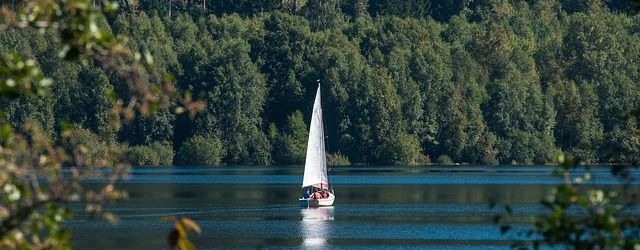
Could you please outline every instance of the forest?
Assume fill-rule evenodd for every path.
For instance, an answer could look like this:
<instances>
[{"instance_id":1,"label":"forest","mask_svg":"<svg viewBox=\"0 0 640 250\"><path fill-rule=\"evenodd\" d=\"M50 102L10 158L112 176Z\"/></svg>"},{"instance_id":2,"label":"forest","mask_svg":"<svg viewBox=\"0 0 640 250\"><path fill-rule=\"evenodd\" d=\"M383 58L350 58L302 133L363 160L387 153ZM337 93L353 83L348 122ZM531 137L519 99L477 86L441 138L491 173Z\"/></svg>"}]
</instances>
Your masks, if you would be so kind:
<instances>
[{"instance_id":1,"label":"forest","mask_svg":"<svg viewBox=\"0 0 640 250\"><path fill-rule=\"evenodd\" d=\"M178 1L130 0L121 2L117 12L99 21L101 26L127 39L127 45L140 53L135 55L153 62L150 74L167 76L178 93L206 103L204 109L196 114L183 113L171 106L158 106L154 116L137 116L118 130L109 125L111 107L116 105L114 96L126 96L129 90L121 78L89 61L79 64L60 59L57 34L32 30L14 30L0 33L0 56L17 51L22 58L35 58L44 74L52 78L54 84L48 95L0 99L4 118L16 129L27 121L35 121L48 137L58 141L64 128L73 128L76 139L90 145L99 145L99 141L120 142L133 165L299 164L304 162L308 125L318 80L321 85L327 153L331 164L542 164L551 163L561 153L591 164L637 162L640 155L640 129L637 118L640 104L640 17L637 3L624 1L482 0L478 1L286 0L247 1L243 0L190 0ZM4 5L15 9L15 2L2 1Z\"/></svg>"}]
</instances>

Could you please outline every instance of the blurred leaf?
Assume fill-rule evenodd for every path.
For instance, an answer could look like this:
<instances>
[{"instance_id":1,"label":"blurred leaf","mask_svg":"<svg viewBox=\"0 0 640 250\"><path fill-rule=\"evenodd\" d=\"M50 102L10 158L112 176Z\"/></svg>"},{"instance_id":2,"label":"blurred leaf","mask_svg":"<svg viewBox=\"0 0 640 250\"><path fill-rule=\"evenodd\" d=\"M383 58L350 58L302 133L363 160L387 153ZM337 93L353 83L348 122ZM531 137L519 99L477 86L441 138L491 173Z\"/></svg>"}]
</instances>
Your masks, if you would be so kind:
<instances>
[{"instance_id":1,"label":"blurred leaf","mask_svg":"<svg viewBox=\"0 0 640 250\"><path fill-rule=\"evenodd\" d=\"M200 234L201 230L199 226L196 222L189 218L183 217L171 217L175 223L174 222L174 227L167 236L167 242L170 248L173 249L179 248L183 250L188 249L195 249L193 245L188 238L188 231L192 230ZM168 218L164 217L163 220Z\"/></svg>"},{"instance_id":2,"label":"blurred leaf","mask_svg":"<svg viewBox=\"0 0 640 250\"><path fill-rule=\"evenodd\" d=\"M179 239L178 242L178 246L179 246L181 250L194 250L195 248L193 244L193 243L186 239Z\"/></svg>"},{"instance_id":3,"label":"blurred leaf","mask_svg":"<svg viewBox=\"0 0 640 250\"><path fill-rule=\"evenodd\" d=\"M198 233L199 234L201 233L201 229L200 229L199 225L189 218L185 217L184 217L180 219L181 223L185 225L185 227L194 231Z\"/></svg>"},{"instance_id":4,"label":"blurred leaf","mask_svg":"<svg viewBox=\"0 0 640 250\"><path fill-rule=\"evenodd\" d=\"M173 228L169 233L167 236L167 242L171 250L176 248L178 243L178 239L180 238L180 234L176 228Z\"/></svg>"}]
</instances>

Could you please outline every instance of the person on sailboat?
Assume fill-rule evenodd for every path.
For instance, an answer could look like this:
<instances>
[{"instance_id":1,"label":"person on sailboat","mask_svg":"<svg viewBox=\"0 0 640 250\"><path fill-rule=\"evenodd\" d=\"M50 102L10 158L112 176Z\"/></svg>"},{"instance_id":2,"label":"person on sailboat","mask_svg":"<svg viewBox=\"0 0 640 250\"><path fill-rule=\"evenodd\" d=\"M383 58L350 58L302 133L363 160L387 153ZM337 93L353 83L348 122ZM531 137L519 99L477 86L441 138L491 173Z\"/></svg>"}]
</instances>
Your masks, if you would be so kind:
<instances>
[{"instance_id":1,"label":"person on sailboat","mask_svg":"<svg viewBox=\"0 0 640 250\"><path fill-rule=\"evenodd\" d=\"M310 197L311 194L309 190L307 188L303 194L303 198L305 198L305 199Z\"/></svg>"}]
</instances>

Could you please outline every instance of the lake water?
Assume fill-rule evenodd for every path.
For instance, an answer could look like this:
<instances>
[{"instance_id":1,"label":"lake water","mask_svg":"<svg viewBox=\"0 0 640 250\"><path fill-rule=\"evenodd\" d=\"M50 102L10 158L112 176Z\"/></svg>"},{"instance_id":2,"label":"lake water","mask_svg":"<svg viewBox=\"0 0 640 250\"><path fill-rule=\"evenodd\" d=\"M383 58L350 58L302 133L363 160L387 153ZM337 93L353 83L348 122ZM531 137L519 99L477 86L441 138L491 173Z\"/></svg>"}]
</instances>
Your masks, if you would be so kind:
<instances>
[{"instance_id":1,"label":"lake water","mask_svg":"<svg viewBox=\"0 0 640 250\"><path fill-rule=\"evenodd\" d=\"M508 167L504 166L486 167L380 167L360 166L331 168L330 180L334 186L337 199L332 208L309 209L298 207L297 200L301 194L302 166L273 167L173 168L133 168L129 179L119 186L129 191L130 199L107 206L121 218L116 227L104 221L87 219L81 215L82 205L73 206L77 218L68 223L72 230L72 243L75 249L167 249L165 238L173 223L159 219L171 215L191 217L202 227L202 234L191 236L198 249L258 248L275 249L362 249L380 248L431 249L507 249L513 236L503 237L492 220L498 209L490 210L488 204L493 199L513 206L515 215L513 222L516 228L523 229L533 216L545 210L537 203L553 185L558 184L560 180L552 176L550 167ZM591 170L595 184L615 189L617 182L605 167Z\"/></svg>"}]
</instances>

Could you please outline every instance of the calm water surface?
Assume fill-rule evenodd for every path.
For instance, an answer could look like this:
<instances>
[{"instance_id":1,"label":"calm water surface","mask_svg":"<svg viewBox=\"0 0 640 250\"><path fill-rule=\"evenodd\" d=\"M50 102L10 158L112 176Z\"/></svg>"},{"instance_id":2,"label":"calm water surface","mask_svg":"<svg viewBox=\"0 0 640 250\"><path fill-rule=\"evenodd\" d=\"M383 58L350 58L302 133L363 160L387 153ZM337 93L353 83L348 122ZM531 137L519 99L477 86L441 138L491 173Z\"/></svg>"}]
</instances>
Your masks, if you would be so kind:
<instances>
[{"instance_id":1,"label":"calm water surface","mask_svg":"<svg viewBox=\"0 0 640 250\"><path fill-rule=\"evenodd\" d=\"M336 202L331 208L309 209L297 207L297 198L301 195L302 166L277 167L175 168L133 168L130 178L119 186L129 191L130 199L111 205L110 209L121 217L116 227L102 221L87 219L81 216L82 205L72 207L79 214L69 223L72 230L72 244L77 249L166 249L165 236L173 224L159 219L165 216L187 216L196 220L202 228L203 234L191 236L199 249L253 249L257 248L290 249L361 249L381 248L430 249L508 249L510 236L502 236L491 220L498 210L490 210L488 204L491 199L514 205L516 228L524 229L531 217L544 211L537 203L552 186L560 182L551 175L552 167L372 167L364 166L331 168L330 179L335 186ZM616 188L617 181L610 176L607 168L591 170L594 182L607 188Z\"/></svg>"}]
</instances>

